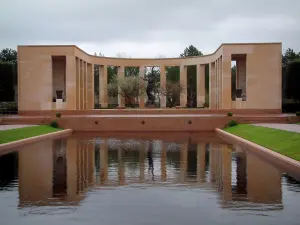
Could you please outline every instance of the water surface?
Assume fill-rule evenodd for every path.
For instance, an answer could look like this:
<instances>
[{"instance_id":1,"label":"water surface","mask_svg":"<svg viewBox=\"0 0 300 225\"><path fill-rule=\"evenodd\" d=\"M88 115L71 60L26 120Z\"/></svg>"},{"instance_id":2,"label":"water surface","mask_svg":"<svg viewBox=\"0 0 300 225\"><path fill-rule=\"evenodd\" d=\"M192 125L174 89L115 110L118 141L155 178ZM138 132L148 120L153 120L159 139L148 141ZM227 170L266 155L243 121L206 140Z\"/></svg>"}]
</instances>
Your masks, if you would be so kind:
<instances>
[{"instance_id":1,"label":"water surface","mask_svg":"<svg viewBox=\"0 0 300 225\"><path fill-rule=\"evenodd\" d=\"M1 225L32 224L121 224L125 225L144 224L294 224L299 224L300 183L289 175L251 153L244 150L237 146L226 143L213 136L189 135L181 136L177 134L159 135L124 135L78 134L66 139L48 140L31 145L27 145L10 153L0 156L0 209Z\"/></svg>"}]
</instances>

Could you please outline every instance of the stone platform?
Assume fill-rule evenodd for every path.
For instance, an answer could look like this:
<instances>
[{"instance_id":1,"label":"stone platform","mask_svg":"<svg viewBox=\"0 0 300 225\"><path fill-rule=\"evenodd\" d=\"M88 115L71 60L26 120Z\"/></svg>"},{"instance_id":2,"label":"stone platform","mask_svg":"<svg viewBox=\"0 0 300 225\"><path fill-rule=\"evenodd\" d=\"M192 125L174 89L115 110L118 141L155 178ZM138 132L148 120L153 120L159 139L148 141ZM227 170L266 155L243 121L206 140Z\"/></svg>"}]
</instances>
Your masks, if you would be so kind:
<instances>
[{"instance_id":1,"label":"stone platform","mask_svg":"<svg viewBox=\"0 0 300 225\"><path fill-rule=\"evenodd\" d=\"M284 124L288 123L296 118L294 115L284 114L268 114L264 113L258 114L235 114L231 117L228 117L224 112L209 114L211 113L191 113L192 109L187 112L189 113L175 113L176 110L171 114L157 112L150 114L152 110L138 111L133 110L130 114L128 109L123 115L119 110L114 110L113 114L104 113L102 109L102 114L98 113L92 114L70 114L62 113L61 118L56 118L53 111L50 115L42 116L37 115L33 116L20 115L14 116L7 116L2 118L2 124L47 124L56 119L61 127L73 129L75 131L98 131L129 132L168 132L172 131L181 132L186 132L213 131L217 128L224 128L230 120L235 120L239 123L279 123ZM199 110L193 112L199 112Z\"/></svg>"}]
</instances>

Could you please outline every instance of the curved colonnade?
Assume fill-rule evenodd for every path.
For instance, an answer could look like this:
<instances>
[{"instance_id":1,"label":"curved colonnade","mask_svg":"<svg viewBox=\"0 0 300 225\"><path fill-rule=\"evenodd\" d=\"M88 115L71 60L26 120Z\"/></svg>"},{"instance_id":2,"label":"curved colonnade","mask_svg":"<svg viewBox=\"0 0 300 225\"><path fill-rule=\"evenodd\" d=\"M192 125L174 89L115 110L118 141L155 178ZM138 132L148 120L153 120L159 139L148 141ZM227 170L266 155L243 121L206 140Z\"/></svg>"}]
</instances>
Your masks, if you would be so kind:
<instances>
[{"instance_id":1,"label":"curved colonnade","mask_svg":"<svg viewBox=\"0 0 300 225\"><path fill-rule=\"evenodd\" d=\"M18 80L19 106L19 111L38 110L53 110L57 109L70 110L87 110L94 109L94 72L95 64L99 69L99 102L104 109L108 105L107 87L107 66L118 66L118 76L123 78L125 67L139 67L139 76L144 76L146 66L160 66L160 83L163 88L166 84L166 67L173 66L180 66L180 83L183 87L187 87L187 67L193 65L197 67L197 106L202 107L205 100L205 66L209 64L209 109L260 109L277 110L281 108L281 43L244 43L242 44L222 44L213 54L197 57L175 58L158 58L154 59L138 58L117 58L93 56L88 54L74 45L68 46L18 46L18 70L19 76ZM237 69L236 80L237 89L241 90L243 94L243 100L240 95L237 99L232 99L232 78L231 69L232 61L236 62ZM180 106L185 108L187 101L187 94L186 90L180 95ZM161 96L160 102L161 109L166 107L166 97ZM141 96L139 100L140 109L144 107L145 98ZM120 96L118 102L119 106L124 106L124 101ZM62 91L61 99L56 96L57 89Z\"/></svg>"}]
</instances>

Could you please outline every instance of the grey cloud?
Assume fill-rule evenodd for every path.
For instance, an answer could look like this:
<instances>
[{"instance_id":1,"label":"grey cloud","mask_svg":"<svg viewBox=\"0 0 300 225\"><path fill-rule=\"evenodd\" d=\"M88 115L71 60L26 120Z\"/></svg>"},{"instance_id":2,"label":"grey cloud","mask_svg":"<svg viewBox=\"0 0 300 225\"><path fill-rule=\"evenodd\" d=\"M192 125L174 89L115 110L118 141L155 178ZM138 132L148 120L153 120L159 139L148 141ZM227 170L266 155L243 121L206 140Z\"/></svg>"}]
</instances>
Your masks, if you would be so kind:
<instances>
[{"instance_id":1,"label":"grey cloud","mask_svg":"<svg viewBox=\"0 0 300 225\"><path fill-rule=\"evenodd\" d=\"M147 50L147 46L155 42L171 47L170 43L174 43L174 47L183 46L193 44L205 51L210 51L219 46L222 42L271 41L282 41L284 47L291 47L300 52L300 25L300 1L294 0L281 1L277 0L212 0L208 1L194 0L174 0L170 1L156 0L72 0L45 0L41 1L33 0L12 0L1 2L0 26L1 30L0 41L0 47L15 47L19 44L35 44L39 43L60 44L87 44L100 47L107 45L113 46L106 55L111 55L124 51L118 47L123 46L127 43L134 43L142 49ZM177 49L179 54L184 49ZM145 56L149 56L149 52L145 52ZM164 54L158 48L157 52ZM96 52L102 49L95 49Z\"/></svg>"}]
</instances>

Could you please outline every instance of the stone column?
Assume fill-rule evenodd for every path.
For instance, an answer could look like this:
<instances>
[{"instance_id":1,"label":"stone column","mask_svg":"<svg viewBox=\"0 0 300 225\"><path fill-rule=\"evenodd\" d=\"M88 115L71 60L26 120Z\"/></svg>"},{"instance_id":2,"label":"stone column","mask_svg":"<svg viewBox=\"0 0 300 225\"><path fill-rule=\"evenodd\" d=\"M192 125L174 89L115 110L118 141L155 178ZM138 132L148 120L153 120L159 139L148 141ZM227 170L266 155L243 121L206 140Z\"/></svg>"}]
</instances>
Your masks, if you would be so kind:
<instances>
[{"instance_id":1,"label":"stone column","mask_svg":"<svg viewBox=\"0 0 300 225\"><path fill-rule=\"evenodd\" d=\"M81 88L80 84L81 86L80 79L80 59L78 58L76 58L76 109L79 110L80 110L80 86Z\"/></svg>"},{"instance_id":2,"label":"stone column","mask_svg":"<svg viewBox=\"0 0 300 225\"><path fill-rule=\"evenodd\" d=\"M209 92L209 108L211 109L215 109L216 107L215 103L216 93L215 82L216 84L215 71L215 62L213 62L209 64L209 77L210 75L209 84L209 88L210 86L209 90L210 94Z\"/></svg>"},{"instance_id":3,"label":"stone column","mask_svg":"<svg viewBox=\"0 0 300 225\"><path fill-rule=\"evenodd\" d=\"M198 64L197 67L197 107L203 107L205 102L205 64Z\"/></svg>"},{"instance_id":4,"label":"stone column","mask_svg":"<svg viewBox=\"0 0 300 225\"><path fill-rule=\"evenodd\" d=\"M80 60L80 110L83 110L84 106L83 103L84 105L84 97L83 92L84 88L83 90L84 86L84 61L82 60Z\"/></svg>"},{"instance_id":5,"label":"stone column","mask_svg":"<svg viewBox=\"0 0 300 225\"><path fill-rule=\"evenodd\" d=\"M215 62L215 71L216 87L216 92L215 90L216 96L215 100L216 102L216 109L218 109L218 105L219 93L219 75L218 71L219 73L218 68L219 70L218 58Z\"/></svg>"},{"instance_id":6,"label":"stone column","mask_svg":"<svg viewBox=\"0 0 300 225\"><path fill-rule=\"evenodd\" d=\"M87 109L87 62L84 62L84 89L83 87L84 93L83 92L84 97L84 109Z\"/></svg>"},{"instance_id":7,"label":"stone column","mask_svg":"<svg viewBox=\"0 0 300 225\"><path fill-rule=\"evenodd\" d=\"M186 107L187 101L187 67L183 65L180 65L180 85L181 85L183 89L182 93L180 93L180 106L182 107Z\"/></svg>"},{"instance_id":8,"label":"stone column","mask_svg":"<svg viewBox=\"0 0 300 225\"><path fill-rule=\"evenodd\" d=\"M222 69L222 55L219 59L219 108L222 109L222 89L223 85L222 80L223 76Z\"/></svg>"},{"instance_id":9,"label":"stone column","mask_svg":"<svg viewBox=\"0 0 300 225\"><path fill-rule=\"evenodd\" d=\"M118 103L119 107L125 107L125 101L124 97L119 94L119 95L118 96ZM118 78L123 79L124 77L124 66L120 66L119 68L118 66ZM120 89L118 86L119 90L119 92L120 94Z\"/></svg>"},{"instance_id":10,"label":"stone column","mask_svg":"<svg viewBox=\"0 0 300 225\"><path fill-rule=\"evenodd\" d=\"M94 109L94 64L87 64L87 96L88 96L87 101L87 109Z\"/></svg>"},{"instance_id":11,"label":"stone column","mask_svg":"<svg viewBox=\"0 0 300 225\"><path fill-rule=\"evenodd\" d=\"M66 89L64 94L66 97L65 102L66 100L67 107L65 107L69 110L73 110L76 109L76 61L74 56L66 56L66 80L65 78L66 85Z\"/></svg>"},{"instance_id":12,"label":"stone column","mask_svg":"<svg viewBox=\"0 0 300 225\"><path fill-rule=\"evenodd\" d=\"M165 67L166 66L162 65L160 67L160 83L161 89L165 91L166 89L166 72ZM165 95L161 95L160 98L160 108L166 108L166 97Z\"/></svg>"},{"instance_id":13,"label":"stone column","mask_svg":"<svg viewBox=\"0 0 300 225\"><path fill-rule=\"evenodd\" d=\"M139 99L139 108L144 108L145 106L145 97L144 93L142 94L140 94ZM140 66L139 71L139 76L141 79L144 78L145 68L144 66Z\"/></svg>"},{"instance_id":14,"label":"stone column","mask_svg":"<svg viewBox=\"0 0 300 225\"><path fill-rule=\"evenodd\" d=\"M101 108L106 108L108 106L107 97L107 65L100 65L99 72L99 93Z\"/></svg>"},{"instance_id":15,"label":"stone column","mask_svg":"<svg viewBox=\"0 0 300 225\"><path fill-rule=\"evenodd\" d=\"M222 109L231 109L232 98L231 97L231 55L223 55L222 58Z\"/></svg>"}]
</instances>

